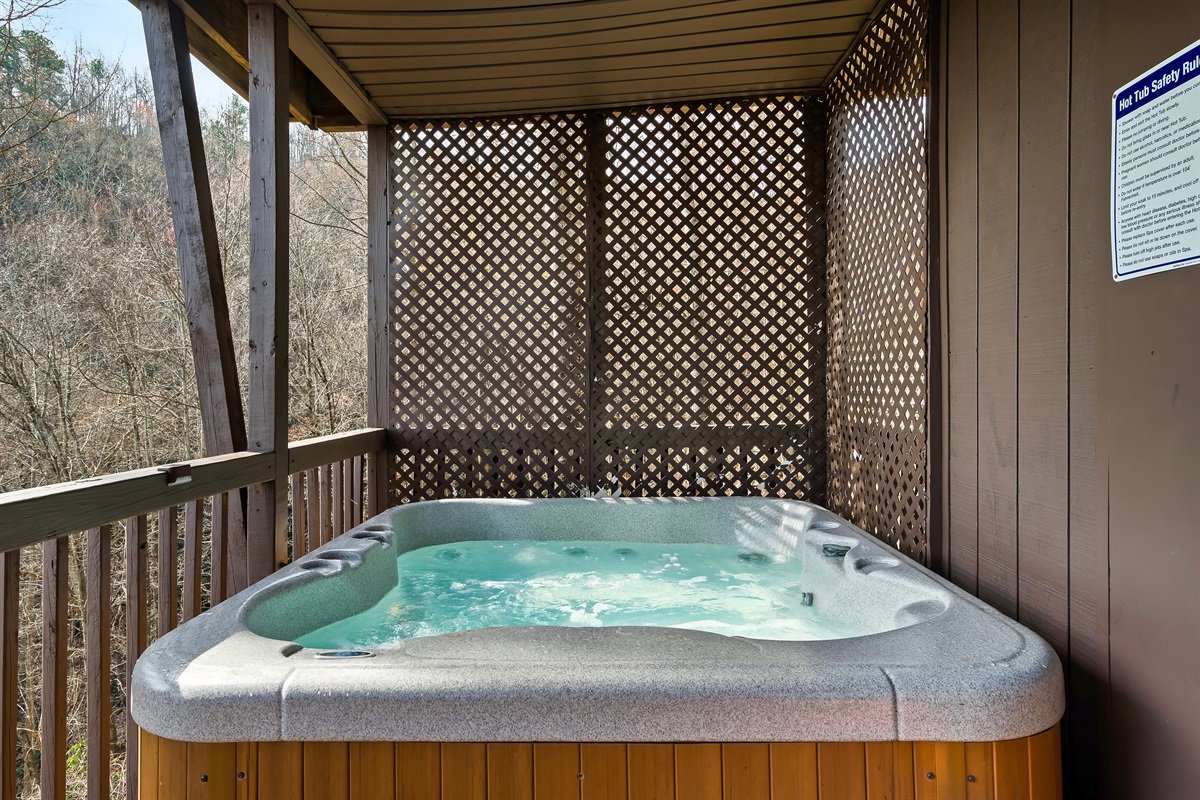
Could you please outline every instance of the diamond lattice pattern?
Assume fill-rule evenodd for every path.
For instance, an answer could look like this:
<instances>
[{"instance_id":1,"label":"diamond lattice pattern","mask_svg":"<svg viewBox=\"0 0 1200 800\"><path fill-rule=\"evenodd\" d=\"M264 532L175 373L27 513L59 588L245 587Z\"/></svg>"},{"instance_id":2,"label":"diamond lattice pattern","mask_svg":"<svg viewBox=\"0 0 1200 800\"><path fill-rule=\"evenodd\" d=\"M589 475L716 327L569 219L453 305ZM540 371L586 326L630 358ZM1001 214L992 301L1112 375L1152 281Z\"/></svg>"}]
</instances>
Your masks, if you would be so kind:
<instances>
[{"instance_id":1,"label":"diamond lattice pattern","mask_svg":"<svg viewBox=\"0 0 1200 800\"><path fill-rule=\"evenodd\" d=\"M822 105L813 99L781 97L749 101L709 101L573 115L399 124L393 130L392 417L396 438L393 489L398 501L454 496L565 496L587 489L621 490L623 494L767 494L825 501L825 333Z\"/></svg>"},{"instance_id":2,"label":"diamond lattice pattern","mask_svg":"<svg viewBox=\"0 0 1200 800\"><path fill-rule=\"evenodd\" d=\"M927 7L918 0L898 0L870 28L830 87L828 121L829 471L829 507L918 559L928 561L927 276L927 157L925 120L927 83Z\"/></svg>"}]
</instances>

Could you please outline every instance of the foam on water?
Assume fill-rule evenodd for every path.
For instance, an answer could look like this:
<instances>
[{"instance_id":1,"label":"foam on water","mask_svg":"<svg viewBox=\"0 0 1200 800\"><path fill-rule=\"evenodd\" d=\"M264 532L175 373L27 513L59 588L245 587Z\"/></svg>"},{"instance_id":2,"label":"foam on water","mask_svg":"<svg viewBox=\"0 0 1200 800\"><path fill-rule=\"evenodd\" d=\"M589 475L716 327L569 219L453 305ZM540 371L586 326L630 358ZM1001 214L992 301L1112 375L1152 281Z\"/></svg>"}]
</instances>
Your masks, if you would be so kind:
<instances>
[{"instance_id":1,"label":"foam on water","mask_svg":"<svg viewBox=\"0 0 1200 800\"><path fill-rule=\"evenodd\" d=\"M584 541L474 541L420 548L398 556L398 585L370 609L308 633L297 640L302 646L325 649L363 648L383 649L411 638L490 627L529 626L652 626L681 628L762 639L803 640L838 638L848 635L801 603L801 563L734 546L707 544L656 544Z\"/></svg>"}]
</instances>

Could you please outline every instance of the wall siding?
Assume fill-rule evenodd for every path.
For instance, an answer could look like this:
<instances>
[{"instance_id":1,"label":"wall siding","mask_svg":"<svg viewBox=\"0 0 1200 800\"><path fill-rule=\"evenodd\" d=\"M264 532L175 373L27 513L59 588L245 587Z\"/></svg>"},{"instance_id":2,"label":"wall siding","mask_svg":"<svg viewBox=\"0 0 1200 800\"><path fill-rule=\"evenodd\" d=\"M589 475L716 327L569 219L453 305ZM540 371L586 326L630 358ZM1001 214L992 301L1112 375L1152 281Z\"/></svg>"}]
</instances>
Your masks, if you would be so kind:
<instances>
[{"instance_id":1,"label":"wall siding","mask_svg":"<svg viewBox=\"0 0 1200 800\"><path fill-rule=\"evenodd\" d=\"M946 551L951 579L1035 629L1057 649L1068 675L1068 715L1063 729L1068 797L1184 797L1200 783L1200 614L1200 589L1190 575L1200 568L1200 455L1200 269L1184 269L1116 285L1110 278L1108 197L1111 95L1116 88L1193 41L1200 30L1200 6L1186 0L1131 4L1113 0L944 0L946 84L939 110L946 116L943 279L948 297L948 386L943 424L949 445Z\"/></svg>"}]
</instances>

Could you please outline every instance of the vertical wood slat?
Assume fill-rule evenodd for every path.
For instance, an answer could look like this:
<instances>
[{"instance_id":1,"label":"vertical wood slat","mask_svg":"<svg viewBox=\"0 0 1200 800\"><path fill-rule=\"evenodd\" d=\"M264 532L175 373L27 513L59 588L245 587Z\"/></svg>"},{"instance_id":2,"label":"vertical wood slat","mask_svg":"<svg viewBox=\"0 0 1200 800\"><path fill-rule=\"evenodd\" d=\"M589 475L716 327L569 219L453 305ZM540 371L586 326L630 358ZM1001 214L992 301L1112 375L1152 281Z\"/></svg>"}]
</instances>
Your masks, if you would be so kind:
<instances>
[{"instance_id":1,"label":"vertical wood slat","mask_svg":"<svg viewBox=\"0 0 1200 800\"><path fill-rule=\"evenodd\" d=\"M867 797L871 800L886 798L892 800L904 790L897 786L899 782L896 770L897 759L907 755L910 762L912 758L911 749L904 755L897 753L894 742L866 742L865 747L865 771ZM909 769L908 795L911 799L913 789L910 770Z\"/></svg>"},{"instance_id":2,"label":"vertical wood slat","mask_svg":"<svg viewBox=\"0 0 1200 800\"><path fill-rule=\"evenodd\" d=\"M837 798L841 800L866 800L866 776L865 747L863 743L853 742L822 742L817 744L818 778L818 790L820 798Z\"/></svg>"},{"instance_id":3,"label":"vertical wood slat","mask_svg":"<svg viewBox=\"0 0 1200 800\"><path fill-rule=\"evenodd\" d=\"M256 743L257 756L254 782L257 787L257 796L264 799L271 798L297 798L303 796L303 783L302 742L272 741Z\"/></svg>"},{"instance_id":4,"label":"vertical wood slat","mask_svg":"<svg viewBox=\"0 0 1200 800\"><path fill-rule=\"evenodd\" d=\"M1018 175L1020 204L1018 211L1019 246L1017 387L1018 415L1017 511L1021 529L1017 547L1019 621L1039 632L1064 658L1067 654L1068 508L1070 461L1063 458L1068 449L1068 276L1062 267L1068 260L1069 96L1062 84L1045 76L1069 76L1071 0L1020 0L1019 16L1020 82L1019 118L1033 122L1020 127Z\"/></svg>"},{"instance_id":5,"label":"vertical wood slat","mask_svg":"<svg viewBox=\"0 0 1200 800\"><path fill-rule=\"evenodd\" d=\"M69 541L67 536L43 542L41 715L40 734L41 742L40 773L41 797L45 800L64 798L66 793L67 741L66 725L67 713L68 613L68 576Z\"/></svg>"},{"instance_id":6,"label":"vertical wood slat","mask_svg":"<svg viewBox=\"0 0 1200 800\"><path fill-rule=\"evenodd\" d=\"M934 747L935 772L937 781L939 798L954 797L965 797L967 790L965 746L963 742L937 742Z\"/></svg>"},{"instance_id":7,"label":"vertical wood slat","mask_svg":"<svg viewBox=\"0 0 1200 800\"><path fill-rule=\"evenodd\" d=\"M183 581L183 621L186 622L199 614L201 609L202 563L201 543L203 518L203 499L187 502L185 509L184 532Z\"/></svg>"},{"instance_id":8,"label":"vertical wood slat","mask_svg":"<svg viewBox=\"0 0 1200 800\"><path fill-rule=\"evenodd\" d=\"M159 800L159 794L160 774L165 766L159 758L159 745L162 740L155 736L143 731L137 731L138 740L135 752L140 753L142 759L135 773L130 773L128 780L135 782L128 793L132 796L136 796L143 800Z\"/></svg>"},{"instance_id":9,"label":"vertical wood slat","mask_svg":"<svg viewBox=\"0 0 1200 800\"><path fill-rule=\"evenodd\" d=\"M967 778L967 800L996 800L994 793L993 774L993 755L991 743L966 743L964 749Z\"/></svg>"},{"instance_id":10,"label":"vertical wood slat","mask_svg":"<svg viewBox=\"0 0 1200 800\"><path fill-rule=\"evenodd\" d=\"M770 743L771 798L793 798L793 800L818 800L817 787L817 768L816 747L814 743Z\"/></svg>"},{"instance_id":11,"label":"vertical wood slat","mask_svg":"<svg viewBox=\"0 0 1200 800\"><path fill-rule=\"evenodd\" d=\"M992 744L993 756L994 792L997 800L1032 800L1030 793L1031 788L1030 779L1029 744L1027 738L996 742Z\"/></svg>"},{"instance_id":12,"label":"vertical wood slat","mask_svg":"<svg viewBox=\"0 0 1200 800\"><path fill-rule=\"evenodd\" d=\"M1029 753L1030 795L1035 800L1062 800L1064 788L1063 784L1061 727L1057 725L1052 728L1029 739Z\"/></svg>"},{"instance_id":13,"label":"vertical wood slat","mask_svg":"<svg viewBox=\"0 0 1200 800\"><path fill-rule=\"evenodd\" d=\"M526 800L533 795L533 746L529 743L487 743L486 748L486 763L487 781L486 792L487 800Z\"/></svg>"},{"instance_id":14,"label":"vertical wood slat","mask_svg":"<svg viewBox=\"0 0 1200 800\"><path fill-rule=\"evenodd\" d=\"M915 800L936 800L939 796L940 776L937 772L936 751L936 745L932 742L912 742L913 781Z\"/></svg>"},{"instance_id":15,"label":"vertical wood slat","mask_svg":"<svg viewBox=\"0 0 1200 800\"><path fill-rule=\"evenodd\" d=\"M948 402L950 462L948 466L950 512L949 543L950 553L949 578L971 593L977 592L978 524L978 353L978 185L976 0L965 0L944 4L948 32L946 69L948 118L946 142L947 156L946 189L947 251L946 264L948 303L949 371L949 398Z\"/></svg>"},{"instance_id":16,"label":"vertical wood slat","mask_svg":"<svg viewBox=\"0 0 1200 800\"><path fill-rule=\"evenodd\" d=\"M236 800L258 800L257 782L258 764L258 749L256 743L238 743L235 747L235 765L237 782L235 796Z\"/></svg>"},{"instance_id":17,"label":"vertical wood slat","mask_svg":"<svg viewBox=\"0 0 1200 800\"><path fill-rule=\"evenodd\" d=\"M302 748L303 772L303 789L305 798L319 798L323 800L346 800L350 797L349 756L349 744L345 742L304 742Z\"/></svg>"},{"instance_id":18,"label":"vertical wood slat","mask_svg":"<svg viewBox=\"0 0 1200 800\"><path fill-rule=\"evenodd\" d=\"M306 546L306 515L303 503L304 489L304 473L296 473L289 476L291 491L290 495L291 499L290 504L292 525L291 530L291 560L295 560L308 552Z\"/></svg>"},{"instance_id":19,"label":"vertical wood slat","mask_svg":"<svg viewBox=\"0 0 1200 800\"><path fill-rule=\"evenodd\" d=\"M722 781L721 748L719 744L676 744L674 748L675 752L675 777L676 797L680 800L720 800L722 792Z\"/></svg>"},{"instance_id":20,"label":"vertical wood slat","mask_svg":"<svg viewBox=\"0 0 1200 800\"><path fill-rule=\"evenodd\" d=\"M158 511L158 635L160 636L174 629L178 619L178 591L177 580L178 538L178 506L174 506ZM91 535L89 531L89 543Z\"/></svg>"},{"instance_id":21,"label":"vertical wood slat","mask_svg":"<svg viewBox=\"0 0 1200 800\"><path fill-rule=\"evenodd\" d=\"M578 743L534 743L533 751L534 800L580 800L580 767Z\"/></svg>"},{"instance_id":22,"label":"vertical wood slat","mask_svg":"<svg viewBox=\"0 0 1200 800\"><path fill-rule=\"evenodd\" d=\"M107 800L110 795L111 715L110 681L111 671L111 550L112 526L106 525L87 531L86 585L87 589L85 617L86 637L86 700L87 800Z\"/></svg>"},{"instance_id":23,"label":"vertical wood slat","mask_svg":"<svg viewBox=\"0 0 1200 800\"><path fill-rule=\"evenodd\" d=\"M442 796L448 798L462 798L462 800L488 800L488 752L485 744L455 742L441 744L441 786Z\"/></svg>"},{"instance_id":24,"label":"vertical wood slat","mask_svg":"<svg viewBox=\"0 0 1200 800\"><path fill-rule=\"evenodd\" d=\"M344 462L336 462L330 466L332 474L331 496L332 504L332 525L330 539L334 538L345 532L345 513Z\"/></svg>"},{"instance_id":25,"label":"vertical wood slat","mask_svg":"<svg viewBox=\"0 0 1200 800\"><path fill-rule=\"evenodd\" d=\"M671 744L629 743L627 747L629 800L675 800L676 795L675 782L675 750Z\"/></svg>"},{"instance_id":26,"label":"vertical wood slat","mask_svg":"<svg viewBox=\"0 0 1200 800\"><path fill-rule=\"evenodd\" d=\"M331 483L331 469L329 465L318 467L319 499L318 507L319 519L319 531L318 542L322 545L331 540L332 503L333 491Z\"/></svg>"},{"instance_id":27,"label":"vertical wood slat","mask_svg":"<svg viewBox=\"0 0 1200 800\"><path fill-rule=\"evenodd\" d=\"M989 222L979 233L979 293L981 298L979 320L979 546L979 597L1013 618L1017 615L1017 532L1019 525L1017 502L1017 273L1018 205L1016 180L1018 144L1018 21L1017 0L978 0L979 55L979 186L987 188L979 194L979 217Z\"/></svg>"},{"instance_id":28,"label":"vertical wood slat","mask_svg":"<svg viewBox=\"0 0 1200 800\"><path fill-rule=\"evenodd\" d=\"M148 579L147 572L147 518L143 515L125 521L126 613L126 647L125 704L127 797L131 800L137 800L138 781L137 775L139 732L131 714L128 692L132 682L133 670L137 660L146 648L148 631L147 600Z\"/></svg>"},{"instance_id":29,"label":"vertical wood slat","mask_svg":"<svg viewBox=\"0 0 1200 800\"><path fill-rule=\"evenodd\" d=\"M351 527L360 525L364 520L364 457L360 455L352 458L352 487L351 494L352 504Z\"/></svg>"},{"instance_id":30,"label":"vertical wood slat","mask_svg":"<svg viewBox=\"0 0 1200 800\"><path fill-rule=\"evenodd\" d=\"M351 742L347 761L350 781L350 800L394 800L396 789L395 766L395 746L388 742Z\"/></svg>"},{"instance_id":31,"label":"vertical wood slat","mask_svg":"<svg viewBox=\"0 0 1200 800\"><path fill-rule=\"evenodd\" d=\"M275 454L274 480L249 487L247 503L247 564L251 583L268 576L286 561L287 535L289 296L289 84L290 74L287 14L272 3L253 2L248 5L249 117L251 198L250 206L249 315L249 355L247 446L250 451Z\"/></svg>"},{"instance_id":32,"label":"vertical wood slat","mask_svg":"<svg viewBox=\"0 0 1200 800\"><path fill-rule=\"evenodd\" d=\"M320 546L320 490L318 478L318 472L315 468L305 471L305 510L307 542L305 551L310 552Z\"/></svg>"},{"instance_id":33,"label":"vertical wood slat","mask_svg":"<svg viewBox=\"0 0 1200 800\"><path fill-rule=\"evenodd\" d=\"M343 477L343 510L344 518L343 527L339 535L354 526L353 478L352 471L352 459L346 459L341 462L341 466Z\"/></svg>"},{"instance_id":34,"label":"vertical wood slat","mask_svg":"<svg viewBox=\"0 0 1200 800\"><path fill-rule=\"evenodd\" d=\"M229 531L230 509L228 492L209 497L210 509L211 549L210 554L210 592L211 604L216 605L229 597Z\"/></svg>"},{"instance_id":35,"label":"vertical wood slat","mask_svg":"<svg viewBox=\"0 0 1200 800\"><path fill-rule=\"evenodd\" d=\"M628 800L628 770L627 747L622 743L581 743L580 748L581 800Z\"/></svg>"},{"instance_id":36,"label":"vertical wood slat","mask_svg":"<svg viewBox=\"0 0 1200 800\"><path fill-rule=\"evenodd\" d=\"M441 763L441 748L437 742L403 742L396 744L396 792L397 800L424 800L424 798L437 797L440 790L442 770Z\"/></svg>"},{"instance_id":37,"label":"vertical wood slat","mask_svg":"<svg viewBox=\"0 0 1200 800\"><path fill-rule=\"evenodd\" d=\"M753 800L771 796L770 776L771 766L769 744L722 744L723 800Z\"/></svg>"},{"instance_id":38,"label":"vertical wood slat","mask_svg":"<svg viewBox=\"0 0 1200 800\"><path fill-rule=\"evenodd\" d=\"M17 755L18 659L20 608L20 549L0 553L0 793L6 798L16 798Z\"/></svg>"},{"instance_id":39,"label":"vertical wood slat","mask_svg":"<svg viewBox=\"0 0 1200 800\"><path fill-rule=\"evenodd\" d=\"M236 748L235 743L187 743L186 800L234 800L237 782L235 774Z\"/></svg>"}]
</instances>

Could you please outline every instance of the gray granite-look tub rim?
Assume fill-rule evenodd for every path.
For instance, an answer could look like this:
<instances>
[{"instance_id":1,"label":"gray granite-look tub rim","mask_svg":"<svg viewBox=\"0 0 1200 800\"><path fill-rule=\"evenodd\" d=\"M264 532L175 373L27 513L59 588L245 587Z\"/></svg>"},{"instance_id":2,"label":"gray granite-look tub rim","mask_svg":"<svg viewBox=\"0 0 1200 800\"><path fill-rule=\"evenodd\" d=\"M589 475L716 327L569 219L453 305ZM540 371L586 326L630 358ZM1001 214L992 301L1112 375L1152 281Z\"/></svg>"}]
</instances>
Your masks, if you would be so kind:
<instances>
[{"instance_id":1,"label":"gray granite-look tub rim","mask_svg":"<svg viewBox=\"0 0 1200 800\"><path fill-rule=\"evenodd\" d=\"M1062 668L1055 653L1039 636L822 508L798 501L758 498L635 498L619 499L441 500L392 508L156 641L135 666L131 704L135 722L155 735L186 741L353 740L404 741L850 741L895 740L992 741L1035 735L1057 723L1064 709ZM771 642L665 628L503 628L412 640L402 647L350 663L316 660L314 651L253 633L246 620L275 602L277 619L293 586L334 587L324 579L339 575L362 594L380 590L395 534L369 529L383 524L396 531L404 520L469 513L493 515L517 508L565 514L646 514L673 507L720 521L721 512L782 520L772 539L785 548L817 547L821 541L850 539L854 548L840 559L818 559L830 592L853 591L855 597L895 596L899 586L923 598L908 626L849 639L808 642Z\"/></svg>"}]
</instances>

